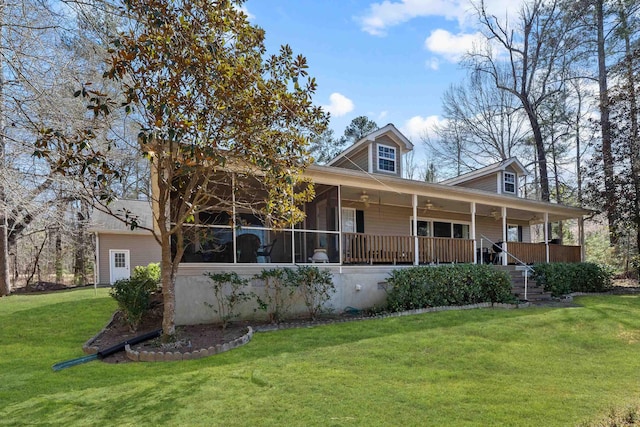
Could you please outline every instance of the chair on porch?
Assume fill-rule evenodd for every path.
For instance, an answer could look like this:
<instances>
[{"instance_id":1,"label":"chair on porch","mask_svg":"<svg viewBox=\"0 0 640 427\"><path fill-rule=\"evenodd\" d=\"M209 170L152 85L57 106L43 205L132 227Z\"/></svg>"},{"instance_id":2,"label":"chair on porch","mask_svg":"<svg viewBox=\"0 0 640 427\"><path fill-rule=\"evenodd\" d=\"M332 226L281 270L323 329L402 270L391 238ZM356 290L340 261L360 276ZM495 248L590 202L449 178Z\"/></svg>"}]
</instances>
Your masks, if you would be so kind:
<instances>
[{"instance_id":1,"label":"chair on porch","mask_svg":"<svg viewBox=\"0 0 640 427\"><path fill-rule=\"evenodd\" d=\"M492 245L493 255L492 259L493 263L494 264L498 265L502 263L503 249L502 244L503 246L503 242L499 241L500 242L497 242Z\"/></svg>"},{"instance_id":2,"label":"chair on porch","mask_svg":"<svg viewBox=\"0 0 640 427\"><path fill-rule=\"evenodd\" d=\"M262 246L262 250L257 251L257 257L263 257L265 263L270 263L271 261L271 253L275 244L276 243L278 239L276 237L270 244Z\"/></svg>"},{"instance_id":3,"label":"chair on porch","mask_svg":"<svg viewBox=\"0 0 640 427\"><path fill-rule=\"evenodd\" d=\"M239 253L238 258L238 262L249 263L257 263L258 251L261 245L260 239L257 235L253 234L243 234L238 236L237 237L237 249Z\"/></svg>"}]
</instances>

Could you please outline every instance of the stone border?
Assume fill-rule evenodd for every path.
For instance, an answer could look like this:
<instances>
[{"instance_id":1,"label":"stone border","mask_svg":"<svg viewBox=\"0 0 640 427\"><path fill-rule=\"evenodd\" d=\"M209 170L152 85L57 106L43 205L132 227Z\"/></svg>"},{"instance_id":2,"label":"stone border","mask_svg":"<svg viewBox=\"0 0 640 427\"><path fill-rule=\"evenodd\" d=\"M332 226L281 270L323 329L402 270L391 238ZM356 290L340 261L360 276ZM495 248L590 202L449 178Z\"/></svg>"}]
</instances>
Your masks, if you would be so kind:
<instances>
[{"instance_id":1,"label":"stone border","mask_svg":"<svg viewBox=\"0 0 640 427\"><path fill-rule=\"evenodd\" d=\"M131 349L129 344L125 345L126 356L129 360L137 362L151 362L170 361L193 360L229 351L249 343L255 332L265 332L296 328L308 328L318 326L362 320L381 319L393 317L399 317L434 312L477 309L484 308L495 308L512 309L525 308L531 306L529 302L514 304L487 302L460 306L445 306L424 308L400 312L386 313L374 316L367 316L306 322L283 323L272 325L259 326L254 329L248 325L246 334L230 342L216 345L211 347L184 353L167 351L163 352L136 351ZM111 324L114 320L117 312L114 312L106 326L97 334L83 345L83 351L87 354L96 354L100 349L93 344L97 339Z\"/></svg>"},{"instance_id":2,"label":"stone border","mask_svg":"<svg viewBox=\"0 0 640 427\"><path fill-rule=\"evenodd\" d=\"M317 326L363 320L380 319L394 317L399 317L434 312L460 310L467 310L485 308L496 308L511 309L526 308L531 306L531 302L524 302L516 304L502 303L494 303L486 302L459 306L447 306L431 307L400 312L385 313L373 316L365 316L337 319L323 320L308 322L283 323L271 325L259 326L255 328L256 332L265 332L296 328L308 328Z\"/></svg>"},{"instance_id":3,"label":"stone border","mask_svg":"<svg viewBox=\"0 0 640 427\"><path fill-rule=\"evenodd\" d=\"M191 360L198 359L225 352L237 348L246 344L253 338L254 330L249 326L246 334L230 342L213 346L206 349L202 349L184 353L167 351L167 352L133 351L129 344L125 345L125 350L127 358L136 362L149 362L172 361Z\"/></svg>"},{"instance_id":4,"label":"stone border","mask_svg":"<svg viewBox=\"0 0 640 427\"><path fill-rule=\"evenodd\" d=\"M116 310L112 315L110 319L104 328L94 336L85 342L82 347L83 352L88 355L97 354L99 350L98 346L93 345L96 340L105 332L114 321L118 311Z\"/></svg>"}]
</instances>

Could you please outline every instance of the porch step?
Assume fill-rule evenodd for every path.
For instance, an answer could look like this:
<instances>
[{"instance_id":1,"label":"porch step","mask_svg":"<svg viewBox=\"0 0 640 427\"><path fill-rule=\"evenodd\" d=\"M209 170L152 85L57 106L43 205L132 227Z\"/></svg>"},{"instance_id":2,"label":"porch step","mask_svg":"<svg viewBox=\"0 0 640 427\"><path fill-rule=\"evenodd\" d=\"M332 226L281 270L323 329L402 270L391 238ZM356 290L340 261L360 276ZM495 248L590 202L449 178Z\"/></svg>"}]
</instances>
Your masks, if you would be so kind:
<instances>
[{"instance_id":1,"label":"porch step","mask_svg":"<svg viewBox=\"0 0 640 427\"><path fill-rule=\"evenodd\" d=\"M512 265L504 266L496 265L495 268L508 273L510 277L512 286L512 294L519 299L524 300L525 288L525 267ZM542 286L540 286L530 277L528 277L527 284L527 301L533 302L551 300L552 298L550 292L545 292Z\"/></svg>"}]
</instances>

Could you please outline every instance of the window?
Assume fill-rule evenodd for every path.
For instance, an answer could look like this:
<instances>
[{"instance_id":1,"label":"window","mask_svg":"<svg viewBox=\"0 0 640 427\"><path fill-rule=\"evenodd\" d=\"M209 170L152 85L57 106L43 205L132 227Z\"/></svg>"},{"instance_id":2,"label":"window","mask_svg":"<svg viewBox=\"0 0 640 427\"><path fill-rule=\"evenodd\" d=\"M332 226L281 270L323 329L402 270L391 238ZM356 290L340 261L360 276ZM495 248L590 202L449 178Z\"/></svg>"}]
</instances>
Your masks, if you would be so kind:
<instances>
[{"instance_id":1,"label":"window","mask_svg":"<svg viewBox=\"0 0 640 427\"><path fill-rule=\"evenodd\" d=\"M520 226L512 224L508 224L507 227L507 241L510 242L522 242L522 226Z\"/></svg>"},{"instance_id":2,"label":"window","mask_svg":"<svg viewBox=\"0 0 640 427\"><path fill-rule=\"evenodd\" d=\"M423 237L437 237L469 239L470 233L470 228L469 224L444 222L438 221L431 221L423 219L417 219L417 226L418 230L417 235ZM411 231L413 235L413 218L411 218Z\"/></svg>"},{"instance_id":3,"label":"window","mask_svg":"<svg viewBox=\"0 0 640 427\"><path fill-rule=\"evenodd\" d=\"M378 144L378 170L383 171L396 173L396 150L394 147Z\"/></svg>"},{"instance_id":4,"label":"window","mask_svg":"<svg viewBox=\"0 0 640 427\"><path fill-rule=\"evenodd\" d=\"M356 210L352 208L342 208L342 232L352 233L356 232Z\"/></svg>"},{"instance_id":5,"label":"window","mask_svg":"<svg viewBox=\"0 0 640 427\"><path fill-rule=\"evenodd\" d=\"M114 266L117 268L126 268L126 262L125 253L120 252L116 252L115 254L114 252Z\"/></svg>"},{"instance_id":6,"label":"window","mask_svg":"<svg viewBox=\"0 0 640 427\"><path fill-rule=\"evenodd\" d=\"M515 194L516 192L516 175L513 173L504 171L506 172L503 173L504 179L504 192L507 193Z\"/></svg>"}]
</instances>

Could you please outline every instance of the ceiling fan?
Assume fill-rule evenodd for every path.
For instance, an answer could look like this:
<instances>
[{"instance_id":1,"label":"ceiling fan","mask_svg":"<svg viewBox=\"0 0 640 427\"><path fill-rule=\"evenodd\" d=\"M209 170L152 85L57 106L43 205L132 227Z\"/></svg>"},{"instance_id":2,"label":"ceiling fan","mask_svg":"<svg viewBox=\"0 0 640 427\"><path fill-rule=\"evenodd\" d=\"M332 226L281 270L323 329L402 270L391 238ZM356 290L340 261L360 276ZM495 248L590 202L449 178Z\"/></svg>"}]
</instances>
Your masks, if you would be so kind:
<instances>
[{"instance_id":1,"label":"ceiling fan","mask_svg":"<svg viewBox=\"0 0 640 427\"><path fill-rule=\"evenodd\" d=\"M434 210L438 210L442 209L442 206L436 205L429 199L428 199L425 204L424 207L424 212L426 213L427 211Z\"/></svg>"},{"instance_id":2,"label":"ceiling fan","mask_svg":"<svg viewBox=\"0 0 640 427\"><path fill-rule=\"evenodd\" d=\"M365 208L368 208L370 204L369 199L369 195L363 189L362 193L359 198L360 202L364 203Z\"/></svg>"},{"instance_id":3,"label":"ceiling fan","mask_svg":"<svg viewBox=\"0 0 640 427\"><path fill-rule=\"evenodd\" d=\"M498 209L494 208L492 208L490 212L490 214L496 221L500 219L502 217L501 213Z\"/></svg>"}]
</instances>

